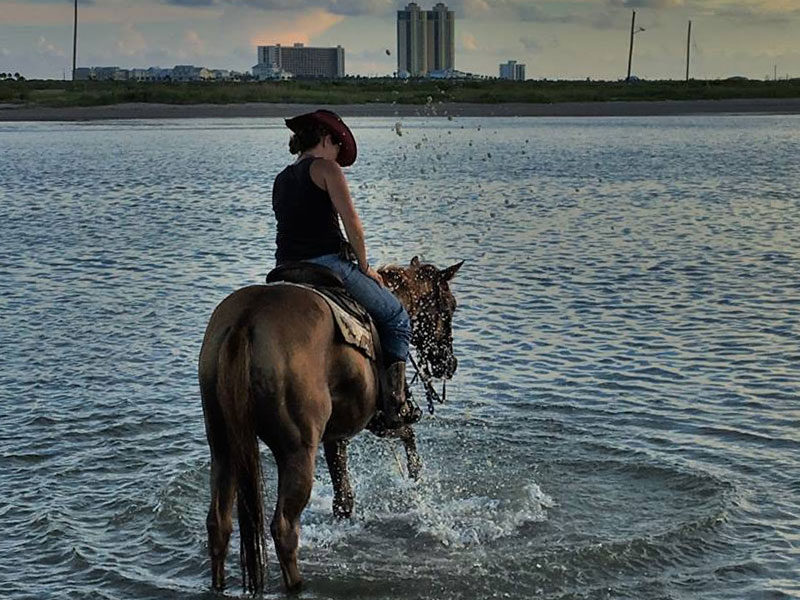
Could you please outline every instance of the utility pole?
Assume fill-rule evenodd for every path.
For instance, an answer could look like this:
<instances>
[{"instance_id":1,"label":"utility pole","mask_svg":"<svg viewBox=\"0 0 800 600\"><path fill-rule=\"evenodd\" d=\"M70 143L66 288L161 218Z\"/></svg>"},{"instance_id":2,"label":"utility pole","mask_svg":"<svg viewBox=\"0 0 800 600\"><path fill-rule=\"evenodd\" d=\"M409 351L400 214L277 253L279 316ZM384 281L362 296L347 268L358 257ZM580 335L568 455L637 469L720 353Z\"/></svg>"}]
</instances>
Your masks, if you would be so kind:
<instances>
[{"instance_id":1,"label":"utility pole","mask_svg":"<svg viewBox=\"0 0 800 600\"><path fill-rule=\"evenodd\" d=\"M777 81L777 65L774 65L774 76L773 81Z\"/></svg>"},{"instance_id":2,"label":"utility pole","mask_svg":"<svg viewBox=\"0 0 800 600\"><path fill-rule=\"evenodd\" d=\"M630 38L629 56L627 72L626 82L630 82L632 61L635 29L636 10L635 9L632 13L631 29Z\"/></svg>"},{"instance_id":3,"label":"utility pole","mask_svg":"<svg viewBox=\"0 0 800 600\"><path fill-rule=\"evenodd\" d=\"M78 14L78 0L75 0L74 5L74 25L73 48L72 73L72 81L75 81L76 69L77 38Z\"/></svg>"},{"instance_id":4,"label":"utility pole","mask_svg":"<svg viewBox=\"0 0 800 600\"><path fill-rule=\"evenodd\" d=\"M691 39L691 35L692 23L690 19L688 26L687 46L686 57L686 81L688 84L690 72L690 59Z\"/></svg>"}]
</instances>

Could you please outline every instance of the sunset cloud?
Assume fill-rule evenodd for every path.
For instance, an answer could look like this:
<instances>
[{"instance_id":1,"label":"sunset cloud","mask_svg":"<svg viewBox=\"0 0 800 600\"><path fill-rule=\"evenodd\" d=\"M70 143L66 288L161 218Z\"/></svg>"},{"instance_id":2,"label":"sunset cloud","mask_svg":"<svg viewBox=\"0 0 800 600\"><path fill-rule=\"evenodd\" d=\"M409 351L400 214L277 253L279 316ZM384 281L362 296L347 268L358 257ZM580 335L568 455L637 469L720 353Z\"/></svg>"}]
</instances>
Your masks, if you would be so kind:
<instances>
[{"instance_id":1,"label":"sunset cloud","mask_svg":"<svg viewBox=\"0 0 800 600\"><path fill-rule=\"evenodd\" d=\"M146 1L117 3L111 0L101 5L92 3L79 6L79 23L84 24L107 24L132 23L137 24L158 22L160 23L182 21L189 19L216 19L221 14L219 10L207 11L203 14L190 8L175 6L168 6ZM71 25L73 21L73 7L70 3L62 1L25 2L20 0L12 1L0 0L0 28L4 25L21 25L40 26Z\"/></svg>"},{"instance_id":2,"label":"sunset cloud","mask_svg":"<svg viewBox=\"0 0 800 600\"><path fill-rule=\"evenodd\" d=\"M800 21L800 5L797 1L777 0L770 0L759 3L726 2L711 8L711 13L717 16L749 23L772 24L780 24L793 19Z\"/></svg>"},{"instance_id":3,"label":"sunset cloud","mask_svg":"<svg viewBox=\"0 0 800 600\"><path fill-rule=\"evenodd\" d=\"M526 35L519 38L520 42L525 49L532 52L538 52L542 47L542 43L537 37Z\"/></svg>"},{"instance_id":4,"label":"sunset cloud","mask_svg":"<svg viewBox=\"0 0 800 600\"><path fill-rule=\"evenodd\" d=\"M477 41L474 35L470 33L465 33L461 35L462 48L468 51L478 51L478 46Z\"/></svg>"},{"instance_id":5,"label":"sunset cloud","mask_svg":"<svg viewBox=\"0 0 800 600\"><path fill-rule=\"evenodd\" d=\"M555 78L616 78L626 68L630 11L637 10L637 22L648 29L637 41L634 68L645 77L671 77L680 73L684 47L675 41L685 35L686 22L691 18L696 36L694 58L698 78L742 74L761 78L779 62L779 68L795 76L800 75L800 62L797 58L797 33L800 29L800 0L443 0L456 15L456 69L494 75L500 62L512 59L528 64L528 76ZM340 45L345 47L347 74L388 74L397 69L395 12L409 0L93 0L80 0L78 65L110 64L125 67L191 63L216 68L247 70L256 62L256 45L278 44ZM61 77L71 66L72 36L72 6L70 0L0 0L0 70L19 71L30 77ZM424 9L431 9L437 0L416 1Z\"/></svg>"},{"instance_id":6,"label":"sunset cloud","mask_svg":"<svg viewBox=\"0 0 800 600\"><path fill-rule=\"evenodd\" d=\"M143 35L134 25L128 23L122 26L119 36L116 42L116 49L120 54L128 57L142 55L148 46Z\"/></svg>"},{"instance_id":7,"label":"sunset cloud","mask_svg":"<svg viewBox=\"0 0 800 600\"><path fill-rule=\"evenodd\" d=\"M321 9L317 9L306 13L293 16L286 16L277 20L271 20L248 35L252 46L281 44L288 45L295 43L309 44L313 38L323 33L342 21L345 17L341 15L333 14Z\"/></svg>"},{"instance_id":8,"label":"sunset cloud","mask_svg":"<svg viewBox=\"0 0 800 600\"><path fill-rule=\"evenodd\" d=\"M748 19L768 20L778 17L795 17L800 18L800 2L796 0L606 0L607 6L619 8L662 10L668 11L682 9L685 13L696 15L730 17Z\"/></svg>"},{"instance_id":9,"label":"sunset cloud","mask_svg":"<svg viewBox=\"0 0 800 600\"><path fill-rule=\"evenodd\" d=\"M684 6L684 0L611 0L610 4L613 6L619 6L629 8L669 9Z\"/></svg>"},{"instance_id":10,"label":"sunset cloud","mask_svg":"<svg viewBox=\"0 0 800 600\"><path fill-rule=\"evenodd\" d=\"M57 47L43 36L39 36L37 43L37 49L39 54L46 57L65 57L66 55L63 50Z\"/></svg>"},{"instance_id":11,"label":"sunset cloud","mask_svg":"<svg viewBox=\"0 0 800 600\"><path fill-rule=\"evenodd\" d=\"M204 55L207 50L205 41L203 40L198 32L193 30L187 30L184 34L178 52L180 59L184 61L195 59Z\"/></svg>"},{"instance_id":12,"label":"sunset cloud","mask_svg":"<svg viewBox=\"0 0 800 600\"><path fill-rule=\"evenodd\" d=\"M293 11L297 12L318 11L323 11L330 14L356 16L361 15L387 15L401 8L400 4L392 0L252 0L161 0L165 4L187 7L247 7L267 11Z\"/></svg>"}]
</instances>

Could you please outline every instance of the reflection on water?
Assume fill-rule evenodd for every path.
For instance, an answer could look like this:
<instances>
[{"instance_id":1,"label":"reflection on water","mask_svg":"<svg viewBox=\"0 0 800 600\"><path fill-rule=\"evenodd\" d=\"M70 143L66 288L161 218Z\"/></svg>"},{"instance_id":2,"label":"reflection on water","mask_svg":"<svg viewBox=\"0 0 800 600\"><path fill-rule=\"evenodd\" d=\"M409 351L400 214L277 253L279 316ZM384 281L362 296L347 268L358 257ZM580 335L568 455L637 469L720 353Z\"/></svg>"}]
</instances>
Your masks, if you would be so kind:
<instances>
[{"instance_id":1,"label":"reflection on water","mask_svg":"<svg viewBox=\"0 0 800 600\"><path fill-rule=\"evenodd\" d=\"M460 368L444 406L418 427L425 479L412 484L399 472L392 444L362 435L350 446L358 507L352 523L337 523L330 514L331 485L322 465L303 523L301 562L311 598L529 598L732 598L797 596L800 471L798 314L800 138L798 117L684 117L678 118L404 120L398 137L394 119L353 119L361 156L347 176L364 222L373 262L408 261L415 253L440 266L467 259L453 286L459 302L454 328ZM260 281L272 262L271 180L287 161L287 132L278 119L1 125L0 168L0 341L2 390L0 508L3 596L16 599L36 596L145 598L206 595L209 575L205 544L208 461L194 367L206 322L215 305L234 288ZM275 469L265 451L268 505L274 501ZM270 590L281 595L277 563L271 556ZM235 552L227 566L236 580Z\"/></svg>"}]
</instances>

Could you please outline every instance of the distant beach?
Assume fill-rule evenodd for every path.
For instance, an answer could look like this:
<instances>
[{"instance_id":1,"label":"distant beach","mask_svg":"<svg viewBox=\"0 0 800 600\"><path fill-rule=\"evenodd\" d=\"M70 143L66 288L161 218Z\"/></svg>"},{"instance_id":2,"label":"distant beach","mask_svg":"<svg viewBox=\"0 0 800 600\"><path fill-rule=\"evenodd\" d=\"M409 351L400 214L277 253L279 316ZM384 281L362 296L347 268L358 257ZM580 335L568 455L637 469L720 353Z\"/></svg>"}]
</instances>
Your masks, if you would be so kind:
<instances>
[{"instance_id":1,"label":"distant beach","mask_svg":"<svg viewBox=\"0 0 800 600\"><path fill-rule=\"evenodd\" d=\"M800 98L771 98L766 99L677 100L539 103L499 103L491 104L447 102L424 105L381 103L324 105L277 103L194 104L129 103L82 107L61 107L21 106L17 104L0 104L0 121L79 121L141 119L218 118L276 118L324 107L334 110L344 117L499 117L593 117L689 115L698 114L800 114Z\"/></svg>"}]
</instances>

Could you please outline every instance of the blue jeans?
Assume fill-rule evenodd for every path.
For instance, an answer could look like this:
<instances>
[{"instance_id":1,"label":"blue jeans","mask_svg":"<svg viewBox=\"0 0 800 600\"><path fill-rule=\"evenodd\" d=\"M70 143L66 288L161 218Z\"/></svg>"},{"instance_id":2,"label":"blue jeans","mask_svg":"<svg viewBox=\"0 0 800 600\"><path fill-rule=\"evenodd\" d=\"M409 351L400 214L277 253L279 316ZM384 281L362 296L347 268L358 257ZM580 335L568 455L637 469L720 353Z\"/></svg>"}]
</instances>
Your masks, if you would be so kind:
<instances>
[{"instance_id":1,"label":"blue jeans","mask_svg":"<svg viewBox=\"0 0 800 600\"><path fill-rule=\"evenodd\" d=\"M329 268L342 278L346 290L364 307L374 320L379 334L386 364L399 360L405 361L409 348L411 329L409 316L397 298L386 288L382 286L359 270L355 264L342 258L337 254L328 254L306 260Z\"/></svg>"}]
</instances>

